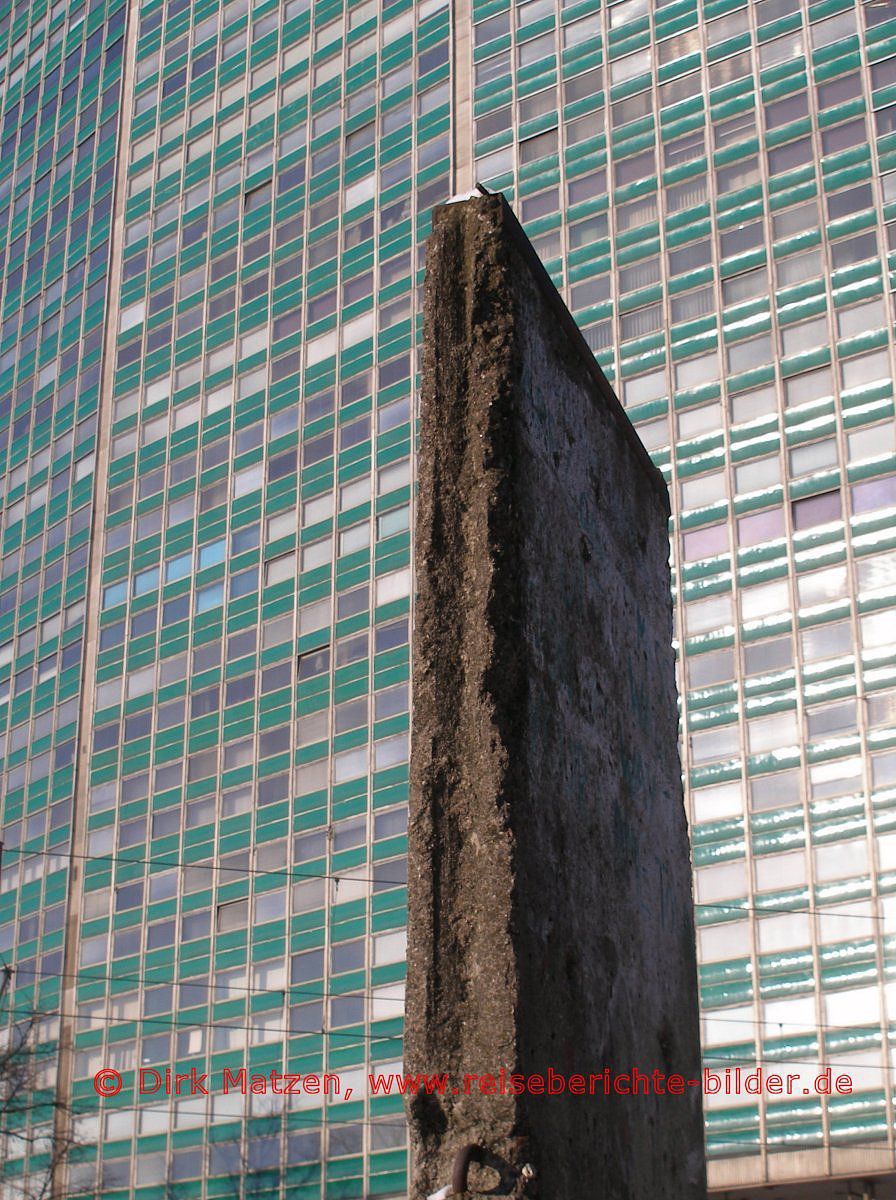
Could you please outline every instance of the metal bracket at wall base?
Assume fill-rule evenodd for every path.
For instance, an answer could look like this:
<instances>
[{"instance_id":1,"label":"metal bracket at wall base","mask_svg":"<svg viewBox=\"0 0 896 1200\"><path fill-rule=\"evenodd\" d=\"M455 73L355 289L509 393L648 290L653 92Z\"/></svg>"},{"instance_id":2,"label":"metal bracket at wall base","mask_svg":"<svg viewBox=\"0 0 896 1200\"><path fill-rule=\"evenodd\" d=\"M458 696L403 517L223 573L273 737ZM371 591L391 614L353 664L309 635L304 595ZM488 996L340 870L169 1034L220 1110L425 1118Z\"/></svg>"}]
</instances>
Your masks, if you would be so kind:
<instances>
[{"instance_id":1,"label":"metal bracket at wall base","mask_svg":"<svg viewBox=\"0 0 896 1200\"><path fill-rule=\"evenodd\" d=\"M492 1160L483 1147L469 1142L457 1151L453 1165L451 1182L428 1196L426 1200L448 1200L453 1196L462 1196L470 1193L468 1176L471 1164L483 1164L496 1170L502 1178L497 1187L474 1193L483 1196L521 1196L536 1177L536 1170L532 1164L526 1163L519 1169L509 1170L506 1164L497 1159ZM508 1176L514 1181L509 1185Z\"/></svg>"}]
</instances>

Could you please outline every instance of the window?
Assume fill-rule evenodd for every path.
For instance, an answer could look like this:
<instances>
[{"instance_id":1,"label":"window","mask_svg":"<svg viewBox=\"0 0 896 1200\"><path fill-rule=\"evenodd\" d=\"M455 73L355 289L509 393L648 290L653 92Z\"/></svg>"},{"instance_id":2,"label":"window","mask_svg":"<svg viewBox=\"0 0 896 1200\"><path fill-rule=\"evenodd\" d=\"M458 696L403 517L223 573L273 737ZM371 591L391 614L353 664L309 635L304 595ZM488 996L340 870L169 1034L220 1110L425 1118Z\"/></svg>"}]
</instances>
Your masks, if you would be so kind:
<instances>
[{"instance_id":1,"label":"window","mask_svg":"<svg viewBox=\"0 0 896 1200\"><path fill-rule=\"evenodd\" d=\"M478 46L495 39L509 35L510 31L510 20L509 13L500 13L499 15L478 23L474 28L474 44Z\"/></svg>"},{"instance_id":2,"label":"window","mask_svg":"<svg viewBox=\"0 0 896 1200\"><path fill-rule=\"evenodd\" d=\"M656 173L656 163L655 152L651 149L618 162L614 163L614 180L617 187L621 187L647 177Z\"/></svg>"},{"instance_id":3,"label":"window","mask_svg":"<svg viewBox=\"0 0 896 1200\"><path fill-rule=\"evenodd\" d=\"M729 166L718 168L716 172L716 181L719 194L725 194L748 187L758 182L760 178L758 161L755 157L751 157Z\"/></svg>"},{"instance_id":4,"label":"window","mask_svg":"<svg viewBox=\"0 0 896 1200\"><path fill-rule=\"evenodd\" d=\"M833 393L833 382L830 367L824 367L819 369L797 375L785 381L785 403L787 407L792 407L818 399L830 397Z\"/></svg>"},{"instance_id":5,"label":"window","mask_svg":"<svg viewBox=\"0 0 896 1200\"><path fill-rule=\"evenodd\" d=\"M519 144L520 162L525 165L547 156L556 154L558 147L558 131L554 129L526 139Z\"/></svg>"},{"instance_id":6,"label":"window","mask_svg":"<svg viewBox=\"0 0 896 1200\"><path fill-rule=\"evenodd\" d=\"M770 335L765 334L732 344L727 347L728 371L733 374L749 370L754 367L764 363L769 363L773 361L772 339Z\"/></svg>"},{"instance_id":7,"label":"window","mask_svg":"<svg viewBox=\"0 0 896 1200\"><path fill-rule=\"evenodd\" d=\"M683 541L685 561L692 561L726 553L730 550L729 533L727 523L723 523L684 533Z\"/></svg>"},{"instance_id":8,"label":"window","mask_svg":"<svg viewBox=\"0 0 896 1200\"><path fill-rule=\"evenodd\" d=\"M684 607L686 631L689 636L712 631L716 632L732 623L732 601L730 595L719 595L703 600L687 602Z\"/></svg>"},{"instance_id":9,"label":"window","mask_svg":"<svg viewBox=\"0 0 896 1200\"><path fill-rule=\"evenodd\" d=\"M781 580L771 583L755 585L742 588L740 599L742 617L745 622L763 619L773 614L789 612L790 606L790 590L786 580Z\"/></svg>"},{"instance_id":10,"label":"window","mask_svg":"<svg viewBox=\"0 0 896 1200\"><path fill-rule=\"evenodd\" d=\"M485 83L493 81L510 72L510 51L504 51L496 55L487 58L476 65L475 72L475 81L477 87Z\"/></svg>"},{"instance_id":11,"label":"window","mask_svg":"<svg viewBox=\"0 0 896 1200\"><path fill-rule=\"evenodd\" d=\"M619 273L619 287L622 294L659 282L660 276L660 266L658 258L648 258L631 266L622 268Z\"/></svg>"},{"instance_id":12,"label":"window","mask_svg":"<svg viewBox=\"0 0 896 1200\"><path fill-rule=\"evenodd\" d=\"M799 575L797 581L797 588L801 607L812 607L833 601L845 599L847 595L847 570L844 564L819 570L812 571Z\"/></svg>"},{"instance_id":13,"label":"window","mask_svg":"<svg viewBox=\"0 0 896 1200\"><path fill-rule=\"evenodd\" d=\"M747 891L747 882L746 863L742 860L706 867L702 867L695 871L695 880L698 903L706 904L725 899L743 897Z\"/></svg>"},{"instance_id":14,"label":"window","mask_svg":"<svg viewBox=\"0 0 896 1200\"><path fill-rule=\"evenodd\" d=\"M773 230L773 235L776 240L794 235L818 227L818 205L815 199L810 201L774 214L772 218Z\"/></svg>"},{"instance_id":15,"label":"window","mask_svg":"<svg viewBox=\"0 0 896 1200\"><path fill-rule=\"evenodd\" d=\"M878 328L883 328L887 322L887 317L883 299L878 299L838 310L836 315L838 331L841 337L850 337L857 336Z\"/></svg>"},{"instance_id":16,"label":"window","mask_svg":"<svg viewBox=\"0 0 896 1200\"><path fill-rule=\"evenodd\" d=\"M650 71L652 64L652 51L648 48L615 60L611 65L611 81L615 85Z\"/></svg>"},{"instance_id":17,"label":"window","mask_svg":"<svg viewBox=\"0 0 896 1200\"><path fill-rule=\"evenodd\" d=\"M535 196L523 199L521 207L521 215L524 222L555 213L559 207L559 191L556 187Z\"/></svg>"},{"instance_id":18,"label":"window","mask_svg":"<svg viewBox=\"0 0 896 1200\"><path fill-rule=\"evenodd\" d=\"M807 250L778 259L776 263L776 271L779 286L784 287L796 285L805 281L822 276L823 272L822 254L819 248Z\"/></svg>"},{"instance_id":19,"label":"window","mask_svg":"<svg viewBox=\"0 0 896 1200\"><path fill-rule=\"evenodd\" d=\"M785 529L783 509L779 508L773 508L739 518L737 522L737 538L739 547L746 547L756 545L785 536Z\"/></svg>"},{"instance_id":20,"label":"window","mask_svg":"<svg viewBox=\"0 0 896 1200\"><path fill-rule=\"evenodd\" d=\"M686 509L699 507L717 502L727 496L727 480L725 472L720 471L681 481L680 490L682 507Z\"/></svg>"},{"instance_id":21,"label":"window","mask_svg":"<svg viewBox=\"0 0 896 1200\"><path fill-rule=\"evenodd\" d=\"M828 324L825 316L786 327L782 330L783 353L788 356L797 355L829 344Z\"/></svg>"},{"instance_id":22,"label":"window","mask_svg":"<svg viewBox=\"0 0 896 1200\"><path fill-rule=\"evenodd\" d=\"M330 660L330 653L329 646L319 650L305 653L300 656L298 662L298 680L302 680L310 678L329 670Z\"/></svg>"},{"instance_id":23,"label":"window","mask_svg":"<svg viewBox=\"0 0 896 1200\"><path fill-rule=\"evenodd\" d=\"M791 505L795 531L800 531L841 519L842 515L842 509L840 491L836 490L794 501Z\"/></svg>"},{"instance_id":24,"label":"window","mask_svg":"<svg viewBox=\"0 0 896 1200\"><path fill-rule=\"evenodd\" d=\"M853 485L851 489L852 510L854 514L859 514L877 509L896 505L896 476L890 475Z\"/></svg>"},{"instance_id":25,"label":"window","mask_svg":"<svg viewBox=\"0 0 896 1200\"><path fill-rule=\"evenodd\" d=\"M366 942L363 938L347 942L335 943L331 946L330 957L330 969L332 974L336 974L363 969L366 961Z\"/></svg>"},{"instance_id":26,"label":"window","mask_svg":"<svg viewBox=\"0 0 896 1200\"><path fill-rule=\"evenodd\" d=\"M766 129L774 129L799 119L808 116L808 102L805 92L797 92L787 97L766 106L764 110Z\"/></svg>"},{"instance_id":27,"label":"window","mask_svg":"<svg viewBox=\"0 0 896 1200\"><path fill-rule=\"evenodd\" d=\"M712 259L710 239L706 240L692 243L679 249L669 251L668 256L669 272L673 277L710 264Z\"/></svg>"},{"instance_id":28,"label":"window","mask_svg":"<svg viewBox=\"0 0 896 1200\"><path fill-rule=\"evenodd\" d=\"M722 258L738 254L762 245L764 240L764 231L762 222L753 222L722 233L720 238Z\"/></svg>"},{"instance_id":29,"label":"window","mask_svg":"<svg viewBox=\"0 0 896 1200\"><path fill-rule=\"evenodd\" d=\"M751 807L758 812L782 807L801 802L801 781L798 771L786 771L754 778L750 781Z\"/></svg>"},{"instance_id":30,"label":"window","mask_svg":"<svg viewBox=\"0 0 896 1200\"><path fill-rule=\"evenodd\" d=\"M860 117L823 131L821 137L823 155L829 155L841 152L863 143L867 138L867 130L864 117Z\"/></svg>"},{"instance_id":31,"label":"window","mask_svg":"<svg viewBox=\"0 0 896 1200\"><path fill-rule=\"evenodd\" d=\"M796 477L838 465L839 458L836 440L831 438L791 449L789 456L791 477Z\"/></svg>"},{"instance_id":32,"label":"window","mask_svg":"<svg viewBox=\"0 0 896 1200\"><path fill-rule=\"evenodd\" d=\"M610 26L613 30L623 24L635 21L646 16L649 8L647 0L623 0L610 8Z\"/></svg>"},{"instance_id":33,"label":"window","mask_svg":"<svg viewBox=\"0 0 896 1200\"><path fill-rule=\"evenodd\" d=\"M363 1023L365 1014L365 997L361 995L347 995L330 998L330 1022L335 1027Z\"/></svg>"},{"instance_id":34,"label":"window","mask_svg":"<svg viewBox=\"0 0 896 1200\"><path fill-rule=\"evenodd\" d=\"M703 88L700 71L694 71L671 81L660 86L660 101L661 107L667 107L678 103L683 100L699 94Z\"/></svg>"},{"instance_id":35,"label":"window","mask_svg":"<svg viewBox=\"0 0 896 1200\"><path fill-rule=\"evenodd\" d=\"M717 149L746 139L754 135L756 131L756 122L754 112L739 115L714 125L714 144Z\"/></svg>"},{"instance_id":36,"label":"window","mask_svg":"<svg viewBox=\"0 0 896 1200\"><path fill-rule=\"evenodd\" d=\"M647 90L613 104L611 110L612 124L614 129L651 114L653 110L652 93Z\"/></svg>"},{"instance_id":37,"label":"window","mask_svg":"<svg viewBox=\"0 0 896 1200\"><path fill-rule=\"evenodd\" d=\"M773 175L791 170L811 162L813 158L813 147L811 138L804 137L767 151L769 174Z\"/></svg>"},{"instance_id":38,"label":"window","mask_svg":"<svg viewBox=\"0 0 896 1200\"><path fill-rule=\"evenodd\" d=\"M407 530L409 526L410 514L409 506L405 505L382 514L377 519L377 538L382 539Z\"/></svg>"},{"instance_id":39,"label":"window","mask_svg":"<svg viewBox=\"0 0 896 1200\"><path fill-rule=\"evenodd\" d=\"M803 630L800 635L800 646L805 662L815 662L821 659L836 658L842 654L853 654L853 631L847 619L833 624L825 625L814 625L812 629Z\"/></svg>"},{"instance_id":40,"label":"window","mask_svg":"<svg viewBox=\"0 0 896 1200\"><path fill-rule=\"evenodd\" d=\"M569 206L598 198L606 192L606 170L598 170L576 179L570 179L567 183L567 197Z\"/></svg>"},{"instance_id":41,"label":"window","mask_svg":"<svg viewBox=\"0 0 896 1200\"><path fill-rule=\"evenodd\" d=\"M661 328L663 323L663 312L661 303L655 303L638 309L622 316L620 324L622 340L626 340L644 335L657 330Z\"/></svg>"},{"instance_id":42,"label":"window","mask_svg":"<svg viewBox=\"0 0 896 1200\"><path fill-rule=\"evenodd\" d=\"M569 232L570 247L576 249L607 237L608 233L608 219L606 214L600 214L570 225Z\"/></svg>"},{"instance_id":43,"label":"window","mask_svg":"<svg viewBox=\"0 0 896 1200\"><path fill-rule=\"evenodd\" d=\"M764 69L782 62L795 59L800 59L804 57L804 48L802 30L787 34L774 40L763 43L760 47L760 65Z\"/></svg>"},{"instance_id":44,"label":"window","mask_svg":"<svg viewBox=\"0 0 896 1200\"><path fill-rule=\"evenodd\" d=\"M676 323L693 319L697 317L711 313L714 308L714 292L711 285L706 286L677 296L672 297L670 302L672 323Z\"/></svg>"},{"instance_id":45,"label":"window","mask_svg":"<svg viewBox=\"0 0 896 1200\"><path fill-rule=\"evenodd\" d=\"M822 110L841 106L851 100L861 96L862 92L861 78L857 71L839 78L831 82L818 85L816 90L818 105Z\"/></svg>"},{"instance_id":46,"label":"window","mask_svg":"<svg viewBox=\"0 0 896 1200\"><path fill-rule=\"evenodd\" d=\"M551 87L536 94L520 98L519 104L520 116L520 121L525 122L539 116L555 112L557 105L555 88Z\"/></svg>"},{"instance_id":47,"label":"window","mask_svg":"<svg viewBox=\"0 0 896 1200\"><path fill-rule=\"evenodd\" d=\"M848 11L844 11L810 26L813 49L840 42L857 34L855 12L851 7Z\"/></svg>"},{"instance_id":48,"label":"window","mask_svg":"<svg viewBox=\"0 0 896 1200\"><path fill-rule=\"evenodd\" d=\"M826 197L829 220L836 220L841 218L872 207L873 203L872 189L870 182Z\"/></svg>"},{"instance_id":49,"label":"window","mask_svg":"<svg viewBox=\"0 0 896 1200\"><path fill-rule=\"evenodd\" d=\"M605 275L574 285L571 289L571 301L573 309L577 310L603 302L610 298L610 275Z\"/></svg>"},{"instance_id":50,"label":"window","mask_svg":"<svg viewBox=\"0 0 896 1200\"><path fill-rule=\"evenodd\" d=\"M717 381L719 377L719 362L717 352L688 359L677 364L675 368L676 387L680 390L695 388L704 384ZM721 412L717 405L711 414L704 408L690 412L682 412L679 418L679 427L682 433L688 434L721 427Z\"/></svg>"},{"instance_id":51,"label":"window","mask_svg":"<svg viewBox=\"0 0 896 1200\"><path fill-rule=\"evenodd\" d=\"M768 274L764 266L727 279L722 282L723 301L725 305L740 303L768 293Z\"/></svg>"},{"instance_id":52,"label":"window","mask_svg":"<svg viewBox=\"0 0 896 1200\"><path fill-rule=\"evenodd\" d=\"M832 264L835 270L853 265L860 262L878 257L877 232L871 231L832 243L831 252Z\"/></svg>"},{"instance_id":53,"label":"window","mask_svg":"<svg viewBox=\"0 0 896 1200\"><path fill-rule=\"evenodd\" d=\"M657 207L655 197L651 196L646 198L639 199L623 205L617 206L616 211L617 228L621 232L636 228L656 220L657 216ZM606 236L605 232L600 236Z\"/></svg>"},{"instance_id":54,"label":"window","mask_svg":"<svg viewBox=\"0 0 896 1200\"><path fill-rule=\"evenodd\" d=\"M841 365L841 371L843 387L848 389L857 388L881 380L889 380L891 376L889 361L889 353L885 350L880 350L845 360Z\"/></svg>"},{"instance_id":55,"label":"window","mask_svg":"<svg viewBox=\"0 0 896 1200\"><path fill-rule=\"evenodd\" d=\"M254 188L245 194L244 201L244 208L247 213L254 212L262 208L270 202L272 195L272 183L269 181Z\"/></svg>"},{"instance_id":56,"label":"window","mask_svg":"<svg viewBox=\"0 0 896 1200\"><path fill-rule=\"evenodd\" d=\"M808 710L806 714L808 735L812 740L833 736L856 732L857 708L855 698L830 704L816 706Z\"/></svg>"},{"instance_id":57,"label":"window","mask_svg":"<svg viewBox=\"0 0 896 1200\"><path fill-rule=\"evenodd\" d=\"M748 50L737 54L731 55L709 65L709 83L711 91L752 74L753 70L753 57Z\"/></svg>"},{"instance_id":58,"label":"window","mask_svg":"<svg viewBox=\"0 0 896 1200\"><path fill-rule=\"evenodd\" d=\"M657 55L659 64L664 65L676 59L700 52L700 37L698 28L694 28L676 36L662 40L657 45Z\"/></svg>"},{"instance_id":59,"label":"window","mask_svg":"<svg viewBox=\"0 0 896 1200\"><path fill-rule=\"evenodd\" d=\"M744 665L746 673L750 675L786 670L793 666L793 645L790 636L786 636L748 644L744 648Z\"/></svg>"},{"instance_id":60,"label":"window","mask_svg":"<svg viewBox=\"0 0 896 1200\"><path fill-rule=\"evenodd\" d=\"M748 748L751 754L764 753L797 744L798 740L798 727L795 713L785 712L762 718L754 718L747 721Z\"/></svg>"},{"instance_id":61,"label":"window","mask_svg":"<svg viewBox=\"0 0 896 1200\"><path fill-rule=\"evenodd\" d=\"M733 650L729 649L691 656L688 661L688 680L690 688L700 688L707 687L733 679L735 673L734 654Z\"/></svg>"}]
</instances>

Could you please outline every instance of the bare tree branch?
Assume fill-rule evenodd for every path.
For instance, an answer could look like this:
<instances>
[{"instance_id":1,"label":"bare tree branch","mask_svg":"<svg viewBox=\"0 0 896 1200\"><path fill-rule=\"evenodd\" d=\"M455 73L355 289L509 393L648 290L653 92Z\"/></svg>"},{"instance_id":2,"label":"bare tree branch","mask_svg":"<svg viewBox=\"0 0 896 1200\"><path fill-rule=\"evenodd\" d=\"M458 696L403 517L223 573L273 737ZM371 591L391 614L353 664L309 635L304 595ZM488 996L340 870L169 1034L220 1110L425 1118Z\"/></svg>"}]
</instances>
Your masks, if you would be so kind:
<instances>
[{"instance_id":1,"label":"bare tree branch","mask_svg":"<svg viewBox=\"0 0 896 1200\"><path fill-rule=\"evenodd\" d=\"M72 1117L72 1107L57 1098L54 1088L48 1087L44 1077L45 1068L55 1062L55 1048L40 1038L40 1024L49 1014L34 1011L21 1019L12 1022L6 1000L13 971L4 966L0 983L0 1190L21 1200L48 1200L52 1189L54 1176L81 1144L72 1118L63 1123L67 1133L62 1136L56 1131L54 1117L61 1111ZM92 1194L93 1188L86 1192L69 1190L68 1196ZM9 1022L2 1028L4 1016Z\"/></svg>"}]
</instances>

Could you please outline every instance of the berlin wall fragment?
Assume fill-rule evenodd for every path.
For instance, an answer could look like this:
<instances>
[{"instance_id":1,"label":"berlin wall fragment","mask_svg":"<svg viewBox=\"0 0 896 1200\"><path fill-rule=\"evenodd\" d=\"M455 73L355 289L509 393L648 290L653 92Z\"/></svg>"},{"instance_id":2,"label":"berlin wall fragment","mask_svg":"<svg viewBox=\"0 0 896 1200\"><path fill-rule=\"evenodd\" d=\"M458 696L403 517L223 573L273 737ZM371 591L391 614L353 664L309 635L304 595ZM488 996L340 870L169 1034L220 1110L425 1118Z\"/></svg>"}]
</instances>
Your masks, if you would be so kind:
<instances>
[{"instance_id":1,"label":"berlin wall fragment","mask_svg":"<svg viewBox=\"0 0 896 1200\"><path fill-rule=\"evenodd\" d=\"M700 1067L691 877L678 752L665 485L503 197L485 194L437 208L427 252L417 519L409 867L409 932L405 1070L449 1077L445 1093L410 1097L414 1199L461 1191L572 1200L697 1200L705 1195L701 1092L688 1084L682 1094L605 1094L590 1077L608 1069L614 1079L636 1071L699 1081ZM538 1094L533 1078L552 1073L566 1084L560 1094ZM509 1076L526 1077L527 1089L514 1095ZM569 1086L576 1075L585 1079L585 1095Z\"/></svg>"}]
</instances>

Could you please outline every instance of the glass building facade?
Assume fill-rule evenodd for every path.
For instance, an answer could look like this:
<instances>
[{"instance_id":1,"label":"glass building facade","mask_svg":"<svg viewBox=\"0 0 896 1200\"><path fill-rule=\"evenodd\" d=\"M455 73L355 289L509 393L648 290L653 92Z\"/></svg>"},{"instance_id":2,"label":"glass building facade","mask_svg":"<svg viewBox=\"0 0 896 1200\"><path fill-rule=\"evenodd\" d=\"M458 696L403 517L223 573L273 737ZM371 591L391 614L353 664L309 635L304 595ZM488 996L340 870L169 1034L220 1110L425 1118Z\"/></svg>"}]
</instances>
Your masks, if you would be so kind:
<instances>
[{"instance_id":1,"label":"glass building facade","mask_svg":"<svg viewBox=\"0 0 896 1200\"><path fill-rule=\"evenodd\" d=\"M526 1L295 0L34 2L0 16L0 230L0 538L0 955L16 969L3 1001L13 1020L37 1013L42 1087L20 1133L40 1135L55 1090L77 1112L83 1145L59 1177L60 1188L121 1200L232 1196L338 1200L405 1195L408 1160L401 1098L367 1095L367 1071L401 1069L414 409L423 246L433 205L479 180L505 191L670 486L685 773L692 831L705 1064L851 1075L851 1096L706 1097L710 1182L718 1188L894 1171L896 1032L896 493L893 380L896 225L896 8L886 0ZM351 1097L136 1096L138 1069L338 1072ZM7 1136L7 1187L46 1171L46 1145ZM122 1073L122 1092L101 1101L91 1080L105 1066Z\"/></svg>"}]
</instances>

